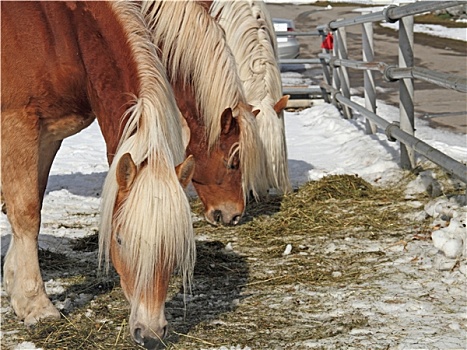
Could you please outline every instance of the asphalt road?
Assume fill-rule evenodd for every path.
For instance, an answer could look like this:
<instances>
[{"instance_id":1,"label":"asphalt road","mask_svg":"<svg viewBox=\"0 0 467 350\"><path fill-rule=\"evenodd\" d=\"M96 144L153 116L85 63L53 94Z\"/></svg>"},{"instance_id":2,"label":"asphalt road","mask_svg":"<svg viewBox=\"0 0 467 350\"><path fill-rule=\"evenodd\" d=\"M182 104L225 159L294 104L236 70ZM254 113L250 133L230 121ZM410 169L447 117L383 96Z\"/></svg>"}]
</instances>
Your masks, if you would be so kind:
<instances>
[{"instance_id":1,"label":"asphalt road","mask_svg":"<svg viewBox=\"0 0 467 350\"><path fill-rule=\"evenodd\" d=\"M415 81L414 105L416 117L427 118L434 127L444 128L461 133L467 133L467 94L441 88L429 83ZM467 67L467 62L466 58L467 46L465 42L441 38L415 33L414 38L414 65L441 72L465 76ZM335 6L330 10L323 7L311 5L277 4L267 4L272 17L294 19L297 31L314 31L318 25L326 24L335 19L357 17L360 13L352 12L359 6ZM375 60L389 64L398 65L398 32L375 25L374 30L374 42ZM395 106L399 105L399 87L397 82L390 83L383 80L381 74L375 72L375 79L377 87L377 98ZM361 60L361 30L360 25L348 27L347 34L347 39L349 59ZM321 52L319 38L313 37L299 37L301 48L300 58L315 57ZM352 88L362 93L363 80L362 71L349 71ZM314 69L303 73L311 76L317 73Z\"/></svg>"}]
</instances>

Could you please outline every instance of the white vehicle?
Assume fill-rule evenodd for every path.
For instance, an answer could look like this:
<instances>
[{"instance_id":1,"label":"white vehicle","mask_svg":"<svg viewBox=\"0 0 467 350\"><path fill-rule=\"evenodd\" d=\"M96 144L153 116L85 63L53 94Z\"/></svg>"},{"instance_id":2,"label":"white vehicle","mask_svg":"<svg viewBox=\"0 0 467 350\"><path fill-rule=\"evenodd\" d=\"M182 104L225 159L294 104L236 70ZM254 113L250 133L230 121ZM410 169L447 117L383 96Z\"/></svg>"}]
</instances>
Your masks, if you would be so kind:
<instances>
[{"instance_id":1,"label":"white vehicle","mask_svg":"<svg viewBox=\"0 0 467 350\"><path fill-rule=\"evenodd\" d=\"M277 35L278 53L279 59L284 59L297 58L300 53L300 45L295 36L291 36ZM295 31L295 26L293 20L278 18L272 18L274 27L276 33L285 32L291 32Z\"/></svg>"}]
</instances>

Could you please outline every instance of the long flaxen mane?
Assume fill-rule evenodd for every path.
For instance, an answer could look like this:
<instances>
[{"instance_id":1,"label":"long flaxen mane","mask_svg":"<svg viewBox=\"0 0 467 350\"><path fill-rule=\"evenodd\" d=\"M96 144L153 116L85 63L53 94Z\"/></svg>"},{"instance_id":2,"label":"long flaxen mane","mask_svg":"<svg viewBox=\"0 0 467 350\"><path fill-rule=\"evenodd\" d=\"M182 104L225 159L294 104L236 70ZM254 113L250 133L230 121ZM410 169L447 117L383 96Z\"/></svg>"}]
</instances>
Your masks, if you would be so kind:
<instances>
[{"instance_id":1,"label":"long flaxen mane","mask_svg":"<svg viewBox=\"0 0 467 350\"><path fill-rule=\"evenodd\" d=\"M106 178L103 191L99 249L100 262L104 261L107 269L109 264L111 237L112 230L117 230L124 243L123 256L126 261L126 265L134 267L136 286L135 298L139 297L143 291L151 293L154 285L155 269L164 266L177 267L182 275L185 287L190 284L195 258L195 247L189 203L173 169L184 157L181 128L175 101L165 74L165 70L157 56L156 49L152 44L139 8L129 2L112 2L112 8L128 37L121 39L129 44L134 56L134 61L137 67L139 83L139 91L134 98L134 103L127 111L128 122L125 126L117 151ZM138 169L138 174L132 186L128 197L114 216L114 210L118 189L116 181L116 169L119 160L124 153L130 153Z\"/></svg>"},{"instance_id":2,"label":"long flaxen mane","mask_svg":"<svg viewBox=\"0 0 467 350\"><path fill-rule=\"evenodd\" d=\"M264 179L261 175L258 166L263 156L255 119L253 115L248 109L242 83L238 76L235 60L225 40L223 30L207 12L204 7L195 1L155 1L142 1L142 10L152 34L153 42L159 47L161 60L168 70L169 78L173 81L180 79L186 84L190 84L196 96L199 110L202 115L207 129L207 137L210 148L215 146L219 139L221 131L221 115L226 108L231 107L240 127L240 137L239 144L231 151L239 153L242 171L244 194L251 190L256 194L264 191L265 186Z\"/></svg>"},{"instance_id":3,"label":"long flaxen mane","mask_svg":"<svg viewBox=\"0 0 467 350\"><path fill-rule=\"evenodd\" d=\"M278 117L273 106L282 98L282 84L278 62L276 38L271 18L264 2L260 1L231 1L215 0L211 6L210 13L219 23L225 31L227 42L233 53L238 67L239 75L244 85L245 93L248 103L260 111L257 117L259 133L265 152L265 161L266 172L270 186L284 192L290 191L290 183L288 173L287 151L283 113Z\"/></svg>"}]
</instances>

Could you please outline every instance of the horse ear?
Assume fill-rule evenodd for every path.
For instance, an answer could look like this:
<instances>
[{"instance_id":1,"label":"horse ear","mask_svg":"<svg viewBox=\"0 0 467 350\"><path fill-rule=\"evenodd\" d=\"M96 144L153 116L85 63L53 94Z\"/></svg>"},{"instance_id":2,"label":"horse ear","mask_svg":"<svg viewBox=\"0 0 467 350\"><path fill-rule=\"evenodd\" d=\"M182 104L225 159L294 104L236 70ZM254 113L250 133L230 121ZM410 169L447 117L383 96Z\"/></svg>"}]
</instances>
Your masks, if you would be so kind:
<instances>
[{"instance_id":1,"label":"horse ear","mask_svg":"<svg viewBox=\"0 0 467 350\"><path fill-rule=\"evenodd\" d=\"M229 131L231 127L233 118L232 111L233 110L229 107L224 110L221 116L221 129L224 134L227 134Z\"/></svg>"},{"instance_id":2,"label":"horse ear","mask_svg":"<svg viewBox=\"0 0 467 350\"><path fill-rule=\"evenodd\" d=\"M119 189L124 191L129 189L133 182L136 177L137 171L136 166L130 154L131 153L125 153L119 160L117 166L116 176Z\"/></svg>"},{"instance_id":3,"label":"horse ear","mask_svg":"<svg viewBox=\"0 0 467 350\"><path fill-rule=\"evenodd\" d=\"M280 100L275 104L274 109L277 114L281 113L286 107L289 99L290 97L290 95L283 95Z\"/></svg>"},{"instance_id":4,"label":"horse ear","mask_svg":"<svg viewBox=\"0 0 467 350\"><path fill-rule=\"evenodd\" d=\"M258 108L257 110L253 110L252 113L254 116L255 118L260 112L260 111Z\"/></svg>"},{"instance_id":5,"label":"horse ear","mask_svg":"<svg viewBox=\"0 0 467 350\"><path fill-rule=\"evenodd\" d=\"M183 188L186 188L189 183L192 179L194 173L195 167L195 160L193 156L194 155L190 155L180 164L175 167L175 170L178 178Z\"/></svg>"}]
</instances>

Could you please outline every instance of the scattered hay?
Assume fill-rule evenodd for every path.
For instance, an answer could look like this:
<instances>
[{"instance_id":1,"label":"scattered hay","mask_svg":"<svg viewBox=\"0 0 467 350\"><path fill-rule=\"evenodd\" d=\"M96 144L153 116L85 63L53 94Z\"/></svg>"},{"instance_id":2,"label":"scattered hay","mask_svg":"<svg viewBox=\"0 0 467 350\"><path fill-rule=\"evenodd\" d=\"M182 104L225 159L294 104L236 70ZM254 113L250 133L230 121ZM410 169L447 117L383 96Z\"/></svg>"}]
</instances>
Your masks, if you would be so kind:
<instances>
[{"instance_id":1,"label":"scattered hay","mask_svg":"<svg viewBox=\"0 0 467 350\"><path fill-rule=\"evenodd\" d=\"M277 238L278 242L283 242L284 238L293 239L294 233L299 235L316 233L339 235L352 230L378 230L395 225L400 221L398 205L393 205L395 198L401 198L402 192L396 189L392 190L375 188L362 179L355 176L338 175L327 177L319 181L307 183L295 193L284 197L279 212L273 217L255 219L248 225L241 226L237 231L241 234L248 235L250 239L257 241L273 237ZM277 204L277 199L272 199L273 205Z\"/></svg>"},{"instance_id":2,"label":"scattered hay","mask_svg":"<svg viewBox=\"0 0 467 350\"><path fill-rule=\"evenodd\" d=\"M100 349L104 350L113 349L133 349L142 348L137 346L129 336L127 325L127 320L129 312L126 301L123 296L120 290L116 289L104 295L97 297L86 307L67 315L62 313L62 317L59 321L48 322L44 321L39 323L33 327L24 329L18 323L10 320L2 325L3 331L8 331L8 328L20 328L21 330L17 337L18 340L28 341L32 342L38 347L45 349Z\"/></svg>"},{"instance_id":3,"label":"scattered hay","mask_svg":"<svg viewBox=\"0 0 467 350\"><path fill-rule=\"evenodd\" d=\"M369 241L391 236L398 241L412 225L400 217L406 210L402 190L396 188L388 189L376 188L357 176L328 176L316 182L309 182L294 193L284 197L272 197L262 203L250 203L247 210L245 223L237 227L213 227L199 221L196 231L198 235L231 245L235 253L247 263L248 279L234 295L223 297L231 300L232 311L220 314L215 320L210 318L196 323L186 337L180 336L171 345L171 349L198 349L208 341L215 346L239 344L256 348L272 348L276 346L288 348L301 348L290 346L306 340L331 337L367 326L368 319L360 314L349 314L341 318L329 317L324 320L315 320L313 315L328 311L320 298L308 297L303 292L328 288L341 288L364 285L375 263L384 264L389 260L383 251L364 251L352 249L326 250L330 242L347 239ZM187 314L210 312L195 301L187 305ZM196 276L197 283L209 283L211 276ZM291 255L283 256L284 249L287 244L293 244ZM212 294L216 295L217 287L212 287ZM373 287L372 293L378 294L378 290ZM198 256L207 253L199 251ZM200 292L194 289L195 296Z\"/></svg>"},{"instance_id":4,"label":"scattered hay","mask_svg":"<svg viewBox=\"0 0 467 350\"><path fill-rule=\"evenodd\" d=\"M410 230L423 230L423 223L417 223L418 227L400 216L407 210L403 193L399 188L376 188L357 176L338 175L307 183L296 192L283 197L273 196L260 203L249 203L243 224L235 227L214 227L202 221L195 223L195 231L199 238L197 245L197 261L191 297L186 295L178 278L174 278L170 286L166 310L172 330L167 340L168 349L196 349L236 344L258 348L298 348L301 341L337 336L353 329L368 327L368 319L363 315L355 312L337 317L328 314L335 305L324 302L320 293L347 288L368 288L368 293L378 295L378 288L367 284L369 277L376 278L373 266L389 261L384 251L370 251L358 248L360 242L369 242L393 237L393 241L399 240ZM97 258L85 262L59 253L41 252L41 265L45 274L57 268L62 272L75 271L63 280L67 292L51 296L54 302L91 294L92 300L63 313L62 319L55 322L42 322L30 329L25 329L15 318L12 312L6 314L2 322L2 333L16 332L14 342L29 341L44 349L139 349L128 333L129 305L124 297L115 273L105 283L97 274ZM97 248L96 235L74 242L74 251L88 254ZM202 212L202 206L199 201L192 203L196 211ZM282 255L287 244L293 247L290 255ZM3 336L2 346L8 346ZM3 297L2 307L8 306Z\"/></svg>"}]
</instances>

